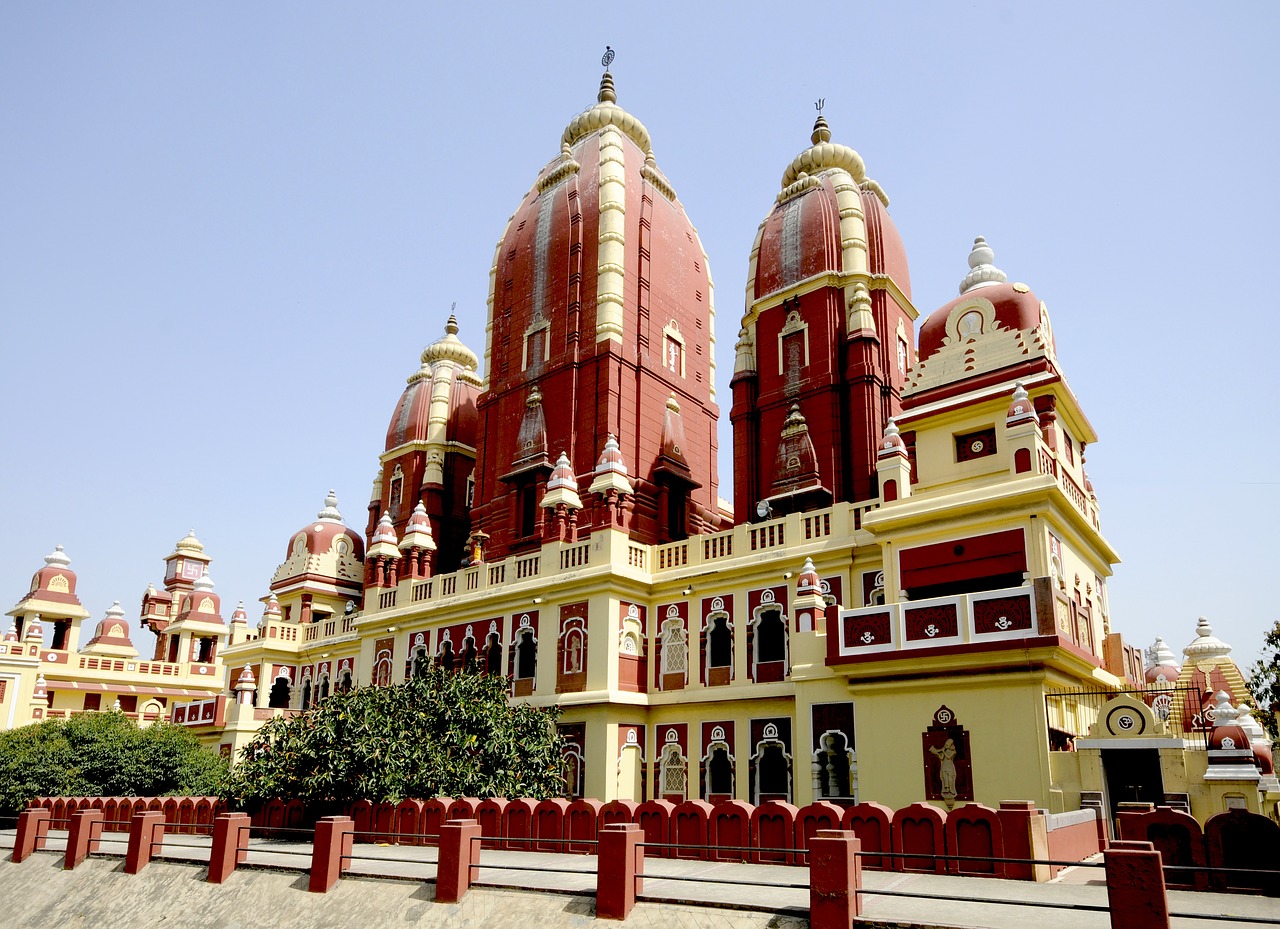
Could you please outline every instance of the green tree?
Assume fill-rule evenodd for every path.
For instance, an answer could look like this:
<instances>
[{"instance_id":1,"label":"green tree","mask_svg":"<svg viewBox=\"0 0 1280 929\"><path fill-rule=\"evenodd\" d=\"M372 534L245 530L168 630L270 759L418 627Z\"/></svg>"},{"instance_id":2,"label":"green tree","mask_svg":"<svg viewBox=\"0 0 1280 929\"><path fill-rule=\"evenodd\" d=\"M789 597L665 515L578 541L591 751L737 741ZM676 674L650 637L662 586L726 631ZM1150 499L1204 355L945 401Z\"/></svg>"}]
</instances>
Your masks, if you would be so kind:
<instances>
[{"instance_id":1,"label":"green tree","mask_svg":"<svg viewBox=\"0 0 1280 929\"><path fill-rule=\"evenodd\" d=\"M390 687L366 687L330 695L309 713L270 720L244 750L228 782L227 797L238 804L253 806L275 797L298 798L317 804L349 802L361 799L380 802L439 796L507 796L552 797L562 794L562 740L554 726L559 710L508 703L508 683L504 678L471 672L456 673L432 668L407 683Z\"/></svg>"},{"instance_id":2,"label":"green tree","mask_svg":"<svg viewBox=\"0 0 1280 929\"><path fill-rule=\"evenodd\" d=\"M1256 701L1257 710L1253 715L1266 730L1274 746L1280 746L1280 620L1277 620L1265 637L1259 660L1251 667L1248 683Z\"/></svg>"},{"instance_id":3,"label":"green tree","mask_svg":"<svg viewBox=\"0 0 1280 929\"><path fill-rule=\"evenodd\" d=\"M65 720L51 720L0 733L0 815L12 815L22 809L30 798L43 795L84 796L150 796L170 794L218 795L227 774L227 760L202 746L190 731L161 722L144 728L119 712L77 714Z\"/></svg>"}]
</instances>

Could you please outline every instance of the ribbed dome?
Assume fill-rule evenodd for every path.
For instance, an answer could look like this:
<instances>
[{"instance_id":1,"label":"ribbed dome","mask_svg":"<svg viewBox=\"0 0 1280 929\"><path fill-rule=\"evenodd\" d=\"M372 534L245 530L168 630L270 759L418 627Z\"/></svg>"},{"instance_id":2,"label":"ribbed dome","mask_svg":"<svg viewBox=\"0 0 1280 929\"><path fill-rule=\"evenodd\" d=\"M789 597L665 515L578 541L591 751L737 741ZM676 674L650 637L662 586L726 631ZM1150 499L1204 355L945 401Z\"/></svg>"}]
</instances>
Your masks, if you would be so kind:
<instances>
[{"instance_id":1,"label":"ribbed dome","mask_svg":"<svg viewBox=\"0 0 1280 929\"><path fill-rule=\"evenodd\" d=\"M813 146L797 155L784 172L776 204L760 228L753 298L758 299L823 273L863 272L889 275L909 299L911 290L906 253L899 233L887 210L888 199L878 184L867 177L863 160L854 149L830 141L831 133L824 118L819 116L812 135ZM841 227L843 222L856 222L859 212L866 231ZM865 239L865 250L846 251L853 241Z\"/></svg>"},{"instance_id":2,"label":"ribbed dome","mask_svg":"<svg viewBox=\"0 0 1280 929\"><path fill-rule=\"evenodd\" d=\"M391 450L412 442L421 442L430 440L431 406L438 385L444 390L449 407L447 440L457 439L467 444L472 442L473 418L468 409L474 390L481 385L478 369L479 363L476 354L457 337L459 329L456 317L451 314L446 324L444 335L422 350L419 369L409 376L388 426L384 450Z\"/></svg>"}]
</instances>

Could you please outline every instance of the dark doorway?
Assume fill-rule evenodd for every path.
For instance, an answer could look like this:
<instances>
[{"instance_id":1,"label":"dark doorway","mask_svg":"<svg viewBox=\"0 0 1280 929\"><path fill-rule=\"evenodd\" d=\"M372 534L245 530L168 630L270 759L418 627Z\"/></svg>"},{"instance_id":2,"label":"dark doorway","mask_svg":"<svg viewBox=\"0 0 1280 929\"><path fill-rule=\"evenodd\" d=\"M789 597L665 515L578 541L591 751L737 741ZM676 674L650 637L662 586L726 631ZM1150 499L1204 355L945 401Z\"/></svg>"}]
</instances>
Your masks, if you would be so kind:
<instances>
[{"instance_id":1,"label":"dark doorway","mask_svg":"<svg viewBox=\"0 0 1280 929\"><path fill-rule=\"evenodd\" d=\"M1141 802L1161 805L1165 801L1158 749L1117 749L1103 749L1102 756L1109 808L1113 826L1121 802Z\"/></svg>"}]
</instances>

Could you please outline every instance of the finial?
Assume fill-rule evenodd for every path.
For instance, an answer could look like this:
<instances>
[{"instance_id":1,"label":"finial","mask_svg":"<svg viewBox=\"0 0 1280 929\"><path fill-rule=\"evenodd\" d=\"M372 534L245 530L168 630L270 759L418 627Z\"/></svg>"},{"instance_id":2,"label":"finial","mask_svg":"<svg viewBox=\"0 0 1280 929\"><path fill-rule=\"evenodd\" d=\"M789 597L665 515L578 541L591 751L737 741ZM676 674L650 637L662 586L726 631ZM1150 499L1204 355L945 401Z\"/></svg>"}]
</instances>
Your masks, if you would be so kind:
<instances>
[{"instance_id":1,"label":"finial","mask_svg":"<svg viewBox=\"0 0 1280 929\"><path fill-rule=\"evenodd\" d=\"M456 335L459 330L455 312L456 310L456 301L451 304L451 311L445 327L447 335Z\"/></svg>"},{"instance_id":2,"label":"finial","mask_svg":"<svg viewBox=\"0 0 1280 929\"><path fill-rule=\"evenodd\" d=\"M612 77L608 69L615 57L615 53L610 46L606 46L606 50L601 59L602 66L606 69L601 79L600 87L597 99L600 104L608 103L615 104L617 99Z\"/></svg>"},{"instance_id":3,"label":"finial","mask_svg":"<svg viewBox=\"0 0 1280 929\"><path fill-rule=\"evenodd\" d=\"M337 508L338 501L334 490L331 488L325 499L325 506L317 515L317 519L331 521L342 522L342 517L340 512Z\"/></svg>"},{"instance_id":4,"label":"finial","mask_svg":"<svg viewBox=\"0 0 1280 929\"><path fill-rule=\"evenodd\" d=\"M1007 275L993 264L995 254L983 236L977 236L968 257L968 263L971 270L961 281L959 292L963 294L980 287L1007 282Z\"/></svg>"},{"instance_id":5,"label":"finial","mask_svg":"<svg viewBox=\"0 0 1280 929\"><path fill-rule=\"evenodd\" d=\"M825 105L825 98L819 98L815 103L815 108L818 114L811 136L811 141L814 146L831 141L831 133L828 125L825 119L822 115L822 111Z\"/></svg>"},{"instance_id":6,"label":"finial","mask_svg":"<svg viewBox=\"0 0 1280 929\"><path fill-rule=\"evenodd\" d=\"M47 565L53 566L66 567L70 565L70 558L66 556L62 544L57 544L53 552L45 556L44 560Z\"/></svg>"}]
</instances>

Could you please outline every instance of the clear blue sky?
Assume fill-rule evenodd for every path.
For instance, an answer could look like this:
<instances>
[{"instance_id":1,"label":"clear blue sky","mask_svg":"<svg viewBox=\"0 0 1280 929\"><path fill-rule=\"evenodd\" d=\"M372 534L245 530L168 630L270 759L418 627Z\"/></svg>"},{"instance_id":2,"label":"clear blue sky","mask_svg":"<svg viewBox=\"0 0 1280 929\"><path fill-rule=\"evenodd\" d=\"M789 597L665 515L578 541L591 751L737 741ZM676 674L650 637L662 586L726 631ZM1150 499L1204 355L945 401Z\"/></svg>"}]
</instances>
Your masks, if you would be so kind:
<instances>
[{"instance_id":1,"label":"clear blue sky","mask_svg":"<svg viewBox=\"0 0 1280 929\"><path fill-rule=\"evenodd\" d=\"M177 539L193 526L215 560L211 573L229 608L243 597L253 618L293 530L311 520L332 486L350 523L360 529L388 418L422 345L436 338L455 300L465 341L482 354L487 275L497 237L573 114L594 100L604 44L613 45L619 102L642 120L709 253L717 294L724 495L729 496L728 382L752 239L792 155L806 146L818 96L837 140L856 147L887 192L910 256L916 306L925 314L954 295L974 235L986 235L1009 279L1027 281L1051 310L1062 364L1102 439L1087 455L1106 534L1124 558L1111 585L1113 624L1141 646L1160 633L1179 651L1204 613L1245 664L1278 614L1271 591L1280 503L1277 391L1276 220L1277 5L927 3L818 7L648 3L638 7L390 3L11 3L0 6L0 436L0 601L10 607L56 542L66 546L94 619L120 598L144 651L153 640L135 629L139 598Z\"/></svg>"}]
</instances>

